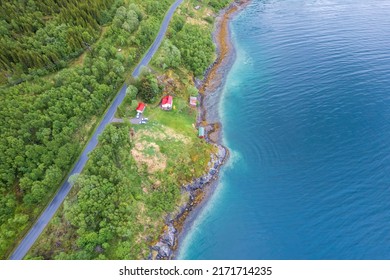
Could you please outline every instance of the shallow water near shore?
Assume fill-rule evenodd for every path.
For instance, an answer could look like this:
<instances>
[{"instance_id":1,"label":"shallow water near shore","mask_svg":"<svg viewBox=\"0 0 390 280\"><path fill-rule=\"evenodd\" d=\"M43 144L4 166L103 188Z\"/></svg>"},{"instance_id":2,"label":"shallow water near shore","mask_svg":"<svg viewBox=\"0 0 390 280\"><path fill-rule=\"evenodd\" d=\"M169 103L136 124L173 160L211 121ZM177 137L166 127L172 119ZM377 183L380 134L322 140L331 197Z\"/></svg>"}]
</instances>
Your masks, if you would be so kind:
<instances>
[{"instance_id":1,"label":"shallow water near shore","mask_svg":"<svg viewBox=\"0 0 390 280\"><path fill-rule=\"evenodd\" d=\"M223 142L231 151L229 162L222 169L218 187L195 221L181 244L178 259L390 259L390 21L390 2L378 0L302 0L266 1L254 0L231 23L236 54L236 60L228 75L222 94L219 111L223 127Z\"/></svg>"}]
</instances>

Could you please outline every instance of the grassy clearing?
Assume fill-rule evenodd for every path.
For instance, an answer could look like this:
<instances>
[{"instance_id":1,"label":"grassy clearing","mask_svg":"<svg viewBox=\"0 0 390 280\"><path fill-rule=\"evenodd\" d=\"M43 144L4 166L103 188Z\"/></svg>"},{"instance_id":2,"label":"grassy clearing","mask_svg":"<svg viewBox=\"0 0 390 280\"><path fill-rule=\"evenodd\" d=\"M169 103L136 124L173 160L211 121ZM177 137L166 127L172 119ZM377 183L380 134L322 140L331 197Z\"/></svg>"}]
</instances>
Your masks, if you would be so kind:
<instances>
[{"instance_id":1,"label":"grassy clearing","mask_svg":"<svg viewBox=\"0 0 390 280\"><path fill-rule=\"evenodd\" d=\"M177 132L187 136L192 137L196 134L195 124L196 120L196 110L189 108L185 108L179 109L180 103L182 104L186 101L179 99L174 99L174 104L179 103L177 107L170 111L164 111L159 108L155 108L149 109L145 115L149 118L151 124L160 124L171 128Z\"/></svg>"}]
</instances>

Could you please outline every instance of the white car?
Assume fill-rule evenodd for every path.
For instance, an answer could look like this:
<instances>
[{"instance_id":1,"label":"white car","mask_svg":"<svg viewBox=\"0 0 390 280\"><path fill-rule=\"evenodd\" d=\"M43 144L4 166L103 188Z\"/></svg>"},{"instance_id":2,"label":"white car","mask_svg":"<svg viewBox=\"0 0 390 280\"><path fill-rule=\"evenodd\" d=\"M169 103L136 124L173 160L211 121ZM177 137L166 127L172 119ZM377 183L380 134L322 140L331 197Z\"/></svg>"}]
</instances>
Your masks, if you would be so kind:
<instances>
[{"instance_id":1,"label":"white car","mask_svg":"<svg viewBox=\"0 0 390 280\"><path fill-rule=\"evenodd\" d=\"M136 118L139 119L141 114L138 112L137 111Z\"/></svg>"}]
</instances>

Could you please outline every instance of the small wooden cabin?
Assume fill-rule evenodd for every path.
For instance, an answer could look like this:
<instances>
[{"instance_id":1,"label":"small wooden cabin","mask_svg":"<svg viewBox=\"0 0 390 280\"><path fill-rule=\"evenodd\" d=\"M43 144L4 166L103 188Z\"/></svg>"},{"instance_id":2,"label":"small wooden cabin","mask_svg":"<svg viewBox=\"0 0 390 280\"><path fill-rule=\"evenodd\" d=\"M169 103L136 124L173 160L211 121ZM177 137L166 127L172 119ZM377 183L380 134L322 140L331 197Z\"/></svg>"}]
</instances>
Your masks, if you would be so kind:
<instances>
[{"instance_id":1,"label":"small wooden cabin","mask_svg":"<svg viewBox=\"0 0 390 280\"><path fill-rule=\"evenodd\" d=\"M190 99L190 106L192 107L196 107L197 105L197 101L198 101L197 97L193 96L191 96Z\"/></svg>"},{"instance_id":2,"label":"small wooden cabin","mask_svg":"<svg viewBox=\"0 0 390 280\"><path fill-rule=\"evenodd\" d=\"M205 128L203 127L199 127L198 132L198 137L200 138L204 138L205 136Z\"/></svg>"}]
</instances>

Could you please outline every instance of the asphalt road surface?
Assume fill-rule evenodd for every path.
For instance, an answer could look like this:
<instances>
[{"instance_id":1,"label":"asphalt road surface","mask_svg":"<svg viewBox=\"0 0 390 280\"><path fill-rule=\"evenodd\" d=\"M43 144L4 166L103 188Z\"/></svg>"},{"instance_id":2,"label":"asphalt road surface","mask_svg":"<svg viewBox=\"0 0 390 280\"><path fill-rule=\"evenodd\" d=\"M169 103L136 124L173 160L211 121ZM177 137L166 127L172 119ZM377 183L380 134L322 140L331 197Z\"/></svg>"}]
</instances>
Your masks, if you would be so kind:
<instances>
[{"instance_id":1,"label":"asphalt road surface","mask_svg":"<svg viewBox=\"0 0 390 280\"><path fill-rule=\"evenodd\" d=\"M70 176L81 173L88 159L88 155L96 146L98 142L98 137L113 118L118 106L121 104L125 96L127 86L125 84L119 91L90 140L87 144L79 159L72 170L69 174L65 182L58 191L53 199L24 238L23 239L10 257L11 260L18 260L23 259L51 219L69 192L73 185L68 181ZM165 17L161 25L158 35L150 48L134 70L132 75L137 78L142 68L148 64L160 45L166 32L170 21L176 9L184 0L177 0L170 8Z\"/></svg>"}]
</instances>

